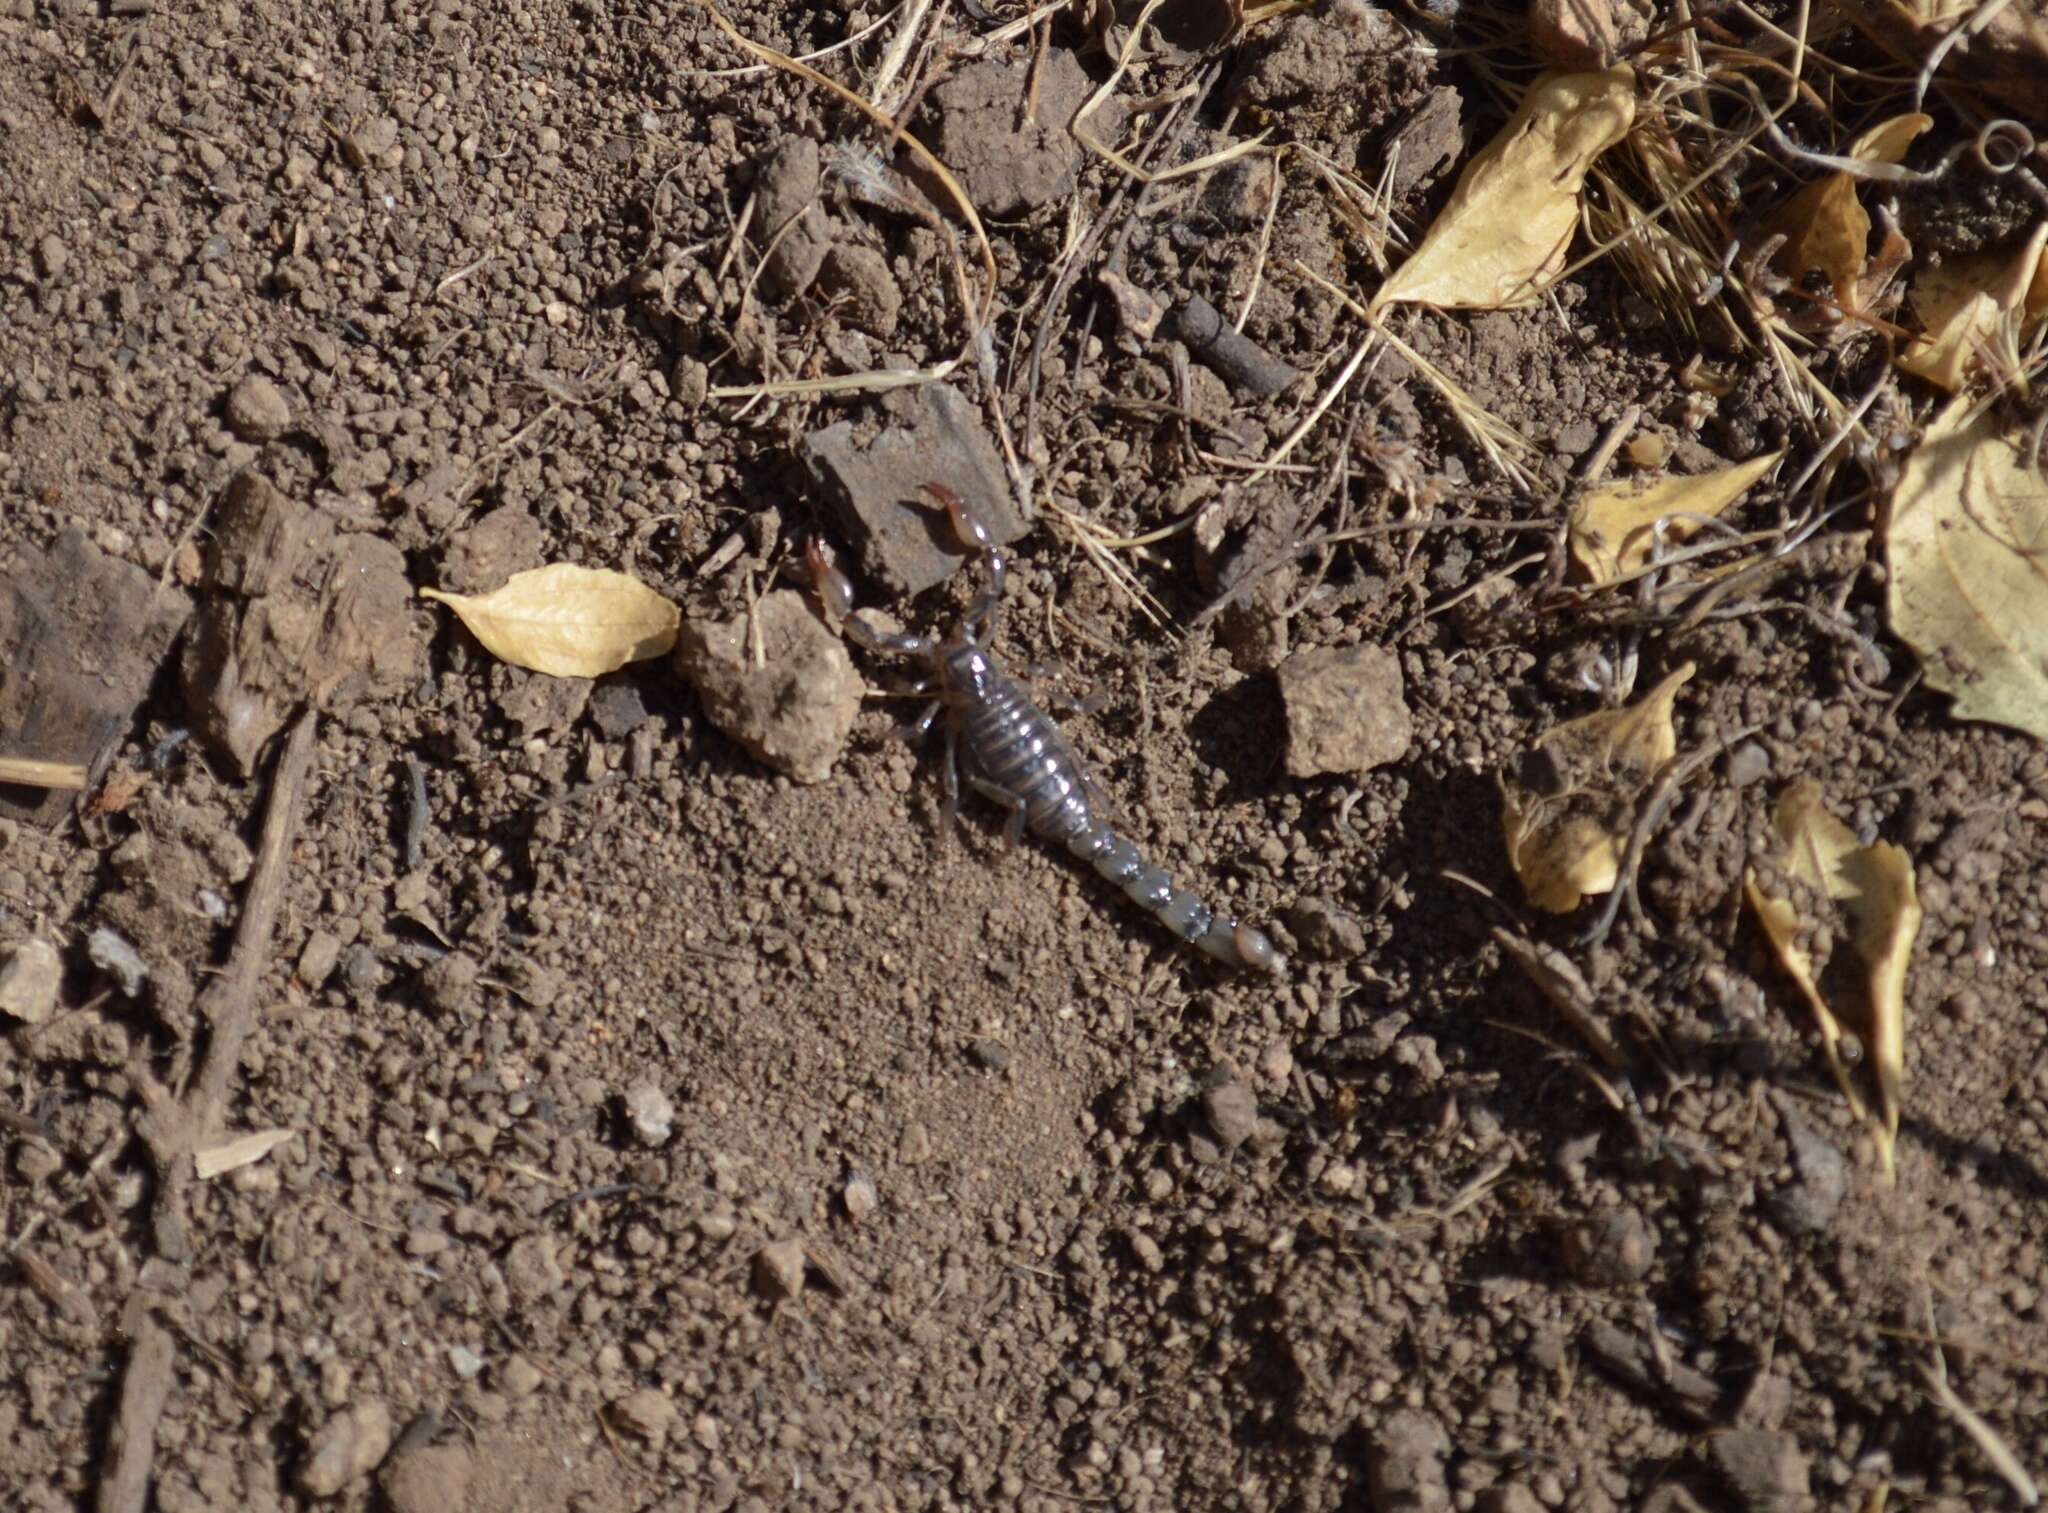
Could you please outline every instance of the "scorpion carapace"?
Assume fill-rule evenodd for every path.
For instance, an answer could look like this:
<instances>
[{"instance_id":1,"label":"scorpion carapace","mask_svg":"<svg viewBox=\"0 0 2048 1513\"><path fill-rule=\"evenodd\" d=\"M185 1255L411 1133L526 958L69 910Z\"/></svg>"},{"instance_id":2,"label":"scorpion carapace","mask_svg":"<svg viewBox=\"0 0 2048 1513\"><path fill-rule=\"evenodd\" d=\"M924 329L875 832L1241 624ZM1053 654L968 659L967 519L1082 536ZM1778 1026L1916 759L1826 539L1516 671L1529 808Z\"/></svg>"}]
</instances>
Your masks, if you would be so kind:
<instances>
[{"instance_id":1,"label":"scorpion carapace","mask_svg":"<svg viewBox=\"0 0 2048 1513\"><path fill-rule=\"evenodd\" d=\"M911 729L920 735L945 718L944 809L949 822L956 811L963 754L970 786L1008 811L1007 840L1013 845L1025 830L1061 845L1210 957L1233 967L1276 968L1280 959L1266 934L1250 924L1214 911L1189 891L1177 887L1101 814L1092 781L1054 721L1002 670L989 649L1005 579L1005 563L984 522L948 488L928 483L928 494L946 509L961 544L981 557L986 579L956 633L944 638L882 632L851 616L852 587L817 537L807 545L806 562L828 617L842 621L855 642L874 652L913 659L924 669L916 689L934 696Z\"/></svg>"}]
</instances>

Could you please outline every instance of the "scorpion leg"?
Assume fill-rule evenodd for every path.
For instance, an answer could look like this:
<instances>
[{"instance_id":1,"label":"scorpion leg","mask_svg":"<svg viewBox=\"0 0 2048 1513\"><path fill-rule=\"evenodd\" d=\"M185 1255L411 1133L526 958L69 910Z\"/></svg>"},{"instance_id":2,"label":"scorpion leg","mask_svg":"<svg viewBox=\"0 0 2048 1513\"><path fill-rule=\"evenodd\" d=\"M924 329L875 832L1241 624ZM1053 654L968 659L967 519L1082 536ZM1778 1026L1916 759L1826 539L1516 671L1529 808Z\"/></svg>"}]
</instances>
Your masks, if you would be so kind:
<instances>
[{"instance_id":1,"label":"scorpion leg","mask_svg":"<svg viewBox=\"0 0 2048 1513\"><path fill-rule=\"evenodd\" d=\"M1006 811L1004 838L1006 851L1014 851L1021 842L1027 820L1027 803L1023 797L983 777L970 775L968 782L976 791Z\"/></svg>"},{"instance_id":2,"label":"scorpion leg","mask_svg":"<svg viewBox=\"0 0 2048 1513\"><path fill-rule=\"evenodd\" d=\"M935 699L928 703L916 718L897 727L896 736L907 743L919 741L926 738L944 707L943 702ZM914 688L913 692L927 691L928 682L925 686Z\"/></svg>"},{"instance_id":3,"label":"scorpion leg","mask_svg":"<svg viewBox=\"0 0 2048 1513\"><path fill-rule=\"evenodd\" d=\"M941 775L942 787L942 828L949 834L959 822L959 795L960 777L957 756L957 734L950 722L945 732L944 755Z\"/></svg>"}]
</instances>

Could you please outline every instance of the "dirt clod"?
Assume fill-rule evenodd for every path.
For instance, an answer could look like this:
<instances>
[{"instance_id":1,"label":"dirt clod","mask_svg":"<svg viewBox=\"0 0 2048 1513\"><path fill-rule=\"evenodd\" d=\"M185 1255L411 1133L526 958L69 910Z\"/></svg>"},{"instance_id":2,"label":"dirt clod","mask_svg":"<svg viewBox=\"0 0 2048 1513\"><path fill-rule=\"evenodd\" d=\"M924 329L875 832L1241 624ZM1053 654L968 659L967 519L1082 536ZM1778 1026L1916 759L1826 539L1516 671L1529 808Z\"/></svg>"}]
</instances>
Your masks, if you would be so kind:
<instances>
[{"instance_id":1,"label":"dirt clod","mask_svg":"<svg viewBox=\"0 0 2048 1513\"><path fill-rule=\"evenodd\" d=\"M380 1484L393 1513L461 1513L467 1502L475 1468L471 1453L459 1444L427 1446L395 1454L380 1475Z\"/></svg>"},{"instance_id":2,"label":"dirt clod","mask_svg":"<svg viewBox=\"0 0 2048 1513\"><path fill-rule=\"evenodd\" d=\"M764 266L769 289L779 298L792 299L808 290L822 267L831 244L830 223L819 201L822 160L818 142L807 136L793 135L782 138L761 162L755 188L755 211L750 230L757 248L774 247Z\"/></svg>"},{"instance_id":3,"label":"dirt clod","mask_svg":"<svg viewBox=\"0 0 2048 1513\"><path fill-rule=\"evenodd\" d=\"M268 441L282 434L291 424L291 409L285 397L270 379L260 374L250 374L239 382L226 398L225 415L231 429L245 440L253 442Z\"/></svg>"},{"instance_id":4,"label":"dirt clod","mask_svg":"<svg viewBox=\"0 0 2048 1513\"><path fill-rule=\"evenodd\" d=\"M1257 1095L1250 1086L1241 1081L1229 1080L1208 1089L1202 1094L1202 1108L1205 1119L1217 1142L1226 1150L1234 1150L1251 1138L1257 1128L1259 1116Z\"/></svg>"},{"instance_id":5,"label":"dirt clod","mask_svg":"<svg viewBox=\"0 0 2048 1513\"><path fill-rule=\"evenodd\" d=\"M1377 1513L1448 1513L1452 1503L1444 1465L1452 1445L1439 1419L1421 1410L1403 1409L1393 1413L1377 1426L1368 1426L1368 1452L1373 1507Z\"/></svg>"},{"instance_id":6,"label":"dirt clod","mask_svg":"<svg viewBox=\"0 0 2048 1513\"><path fill-rule=\"evenodd\" d=\"M308 1495L318 1497L334 1496L374 1470L383 1460L393 1441L393 1420L388 1406L380 1399L366 1399L335 1413L311 1439L298 1469L298 1484Z\"/></svg>"},{"instance_id":7,"label":"dirt clod","mask_svg":"<svg viewBox=\"0 0 2048 1513\"><path fill-rule=\"evenodd\" d=\"M453 951L433 962L420 975L421 994L429 1006L439 1012L451 1014L469 1014L475 1011L479 995L479 981L482 969L476 959L464 951Z\"/></svg>"},{"instance_id":8,"label":"dirt clod","mask_svg":"<svg viewBox=\"0 0 2048 1513\"><path fill-rule=\"evenodd\" d=\"M658 1449L665 1443L679 1420L679 1412L673 1400L657 1388L643 1388L613 1402L608 1406L608 1415L615 1425Z\"/></svg>"},{"instance_id":9,"label":"dirt clod","mask_svg":"<svg viewBox=\"0 0 2048 1513\"><path fill-rule=\"evenodd\" d=\"M1648 1271L1656 1256L1655 1236L1637 1208L1621 1206L1579 1222L1565 1232L1564 1253L1567 1266L1580 1281L1600 1287L1622 1286L1640 1280Z\"/></svg>"},{"instance_id":10,"label":"dirt clod","mask_svg":"<svg viewBox=\"0 0 2048 1513\"><path fill-rule=\"evenodd\" d=\"M1757 1429L1734 1429L1711 1437L1708 1444L1709 1458L1746 1509L1756 1513L1796 1513L1806 1505L1809 1494L1809 1464L1794 1435Z\"/></svg>"},{"instance_id":11,"label":"dirt clod","mask_svg":"<svg viewBox=\"0 0 2048 1513\"><path fill-rule=\"evenodd\" d=\"M530 512L521 506L509 504L488 511L473 523L451 535L436 564L438 586L452 593L471 594L485 593L500 587L514 574L541 566L543 561L543 533Z\"/></svg>"},{"instance_id":12,"label":"dirt clod","mask_svg":"<svg viewBox=\"0 0 2048 1513\"><path fill-rule=\"evenodd\" d=\"M753 617L743 615L722 622L686 621L677 640L676 665L698 692L713 723L756 758L804 784L827 780L852 728L865 687L845 649L798 592L782 589L763 597ZM759 632L760 661L754 660L754 632Z\"/></svg>"},{"instance_id":13,"label":"dirt clod","mask_svg":"<svg viewBox=\"0 0 2048 1513\"><path fill-rule=\"evenodd\" d=\"M0 966L0 1014L32 1026L47 1022L55 1008L62 978L62 960L56 948L46 941L33 937L15 945Z\"/></svg>"},{"instance_id":14,"label":"dirt clod","mask_svg":"<svg viewBox=\"0 0 2048 1513\"><path fill-rule=\"evenodd\" d=\"M1304 951L1322 960L1341 960L1354 958L1365 952L1366 938L1362 925L1355 915L1327 899L1310 897L1300 900L1287 911L1286 921Z\"/></svg>"},{"instance_id":15,"label":"dirt clod","mask_svg":"<svg viewBox=\"0 0 2048 1513\"><path fill-rule=\"evenodd\" d=\"M1289 656L1279 669L1279 683L1287 720L1287 771L1298 778L1334 773L1360 773L1402 759L1413 738L1413 722L1406 704L1401 665L1395 656L1379 646L1361 646L1305 650Z\"/></svg>"},{"instance_id":16,"label":"dirt clod","mask_svg":"<svg viewBox=\"0 0 2048 1513\"><path fill-rule=\"evenodd\" d=\"M1050 203L1069 192L1083 150L1068 129L1093 86L1071 51L1057 50L1044 55L1029 113L1022 107L1033 85L1031 61L1025 57L980 59L958 68L932 91L931 104L938 117L933 150L951 169L983 216L1011 217ZM1098 140L1115 141L1122 111L1113 107L1091 118L1089 128Z\"/></svg>"},{"instance_id":17,"label":"dirt clod","mask_svg":"<svg viewBox=\"0 0 2048 1513\"><path fill-rule=\"evenodd\" d=\"M836 301L845 320L878 337L887 338L895 333L904 298L884 256L873 248L856 244L839 244L828 252L819 274L819 291L827 298Z\"/></svg>"},{"instance_id":18,"label":"dirt clod","mask_svg":"<svg viewBox=\"0 0 2048 1513\"><path fill-rule=\"evenodd\" d=\"M392 542L359 532L340 533L333 517L292 500L258 474L244 472L229 486L209 564L209 590L183 657L183 686L199 733L247 774L253 770L261 749L302 703L343 711L361 699L387 697L415 680L424 643L414 622L403 553Z\"/></svg>"},{"instance_id":19,"label":"dirt clod","mask_svg":"<svg viewBox=\"0 0 2048 1513\"><path fill-rule=\"evenodd\" d=\"M540 1233L526 1236L515 1242L508 1251L504 1264L506 1282L514 1298L522 1304L531 1305L549 1296L563 1285L566 1278L557 1258L557 1245L553 1234Z\"/></svg>"}]
</instances>

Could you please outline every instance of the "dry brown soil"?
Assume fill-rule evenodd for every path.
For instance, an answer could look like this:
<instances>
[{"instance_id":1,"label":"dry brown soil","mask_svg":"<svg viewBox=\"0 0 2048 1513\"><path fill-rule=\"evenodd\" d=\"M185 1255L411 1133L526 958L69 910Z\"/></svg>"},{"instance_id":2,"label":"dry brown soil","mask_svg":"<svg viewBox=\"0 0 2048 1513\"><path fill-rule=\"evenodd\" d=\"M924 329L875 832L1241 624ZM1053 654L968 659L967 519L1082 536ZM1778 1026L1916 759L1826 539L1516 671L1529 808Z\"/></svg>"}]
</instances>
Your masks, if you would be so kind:
<instances>
[{"instance_id":1,"label":"dry brown soil","mask_svg":"<svg viewBox=\"0 0 2048 1513\"><path fill-rule=\"evenodd\" d=\"M1735 599L1691 623L1567 588L1560 524L1573 473L1632 406L1681 472L1790 447L1784 486L1829 439L1751 351L1720 398L1681 378L1701 343L1602 261L1524 312L1400 317L1408 341L1532 443L1529 488L1508 483L1404 361L1380 360L1350 382L1278 474L1250 474L1330 387L1361 328L1313 274L1368 294L1378 274L1309 156L1239 158L1144 190L1055 130L1112 66L1070 19L986 63L916 48L898 83L929 85L910 124L959 167L994 247L993 338L948 375L1008 476L1033 480L998 651L1097 701L1069 727L1132 832L1182 879L1271 928L1289 961L1271 980L1204 964L1097 881L970 802L960 832L941 827L934 752L893 742L888 665L826 782L778 777L718 730L666 661L570 683L498 665L434 605L377 598L391 585L474 587L558 558L632 572L700 616L732 616L779 577L803 531L847 532L803 438L844 419L865 439L911 423L916 392L743 395L724 389L949 362L987 272L946 192L815 83L756 66L688 4L0 1L0 559L38 594L64 534L110 573L60 631L90 648L109 592L128 646L164 607L186 630L130 687L112 760L77 808L13 788L0 830L0 946L47 938L65 962L55 1013L0 1040L0 1503L35 1510L143 1503L102 1478L134 1446L122 1392L155 1370L169 1394L140 1463L155 1509L1382 1508L2008 1508L2019 1496L1925 1376L1932 1364L2020 1464L2048 1468L2048 1056L2048 757L2017 732L1955 722L1883 624L1880 458L1861 454L1797 499L1764 489L1734 517L1754 531L1846 506ZM1148 59L1098 126L1171 167L1268 131L1371 183L1406 130L1391 208L1413 237L1505 113L1488 79L1530 73L1500 22L1342 1L1263 24L1230 51ZM1807 775L1858 833L1907 848L1927 915L1910 974L1906 1114L1891 1188L1739 895L1777 794ZM1628 697L1687 660L1680 747L1715 748L1650 836L1636 894L1603 941L1525 908L1501 844L1499 776L1544 728ZM194 1087L292 703L324 700L248 1039L206 1144L274 1128L290 1139L226 1175L167 1179L150 1161L145 1093ZM305 514L312 592L361 591L357 619L229 709L188 678L220 575L229 482L252 473ZM1397 656L1412 726L1393 761L1353 774L1290 777L1276 665L1293 651L1356 645ZM1263 398L1118 305L1106 268L1172 311L1199 294L1301 380ZM1917 247L1981 244L2026 219L2026 201L1967 166L1899 209ZM1603 1066L1496 943L1502 926L1559 948L1582 969L1623 1065ZM738 5L748 36L806 53L877 21L873 6ZM1215 506L1202 527L1111 554L1162 609L1148 619L1057 513L1133 539ZM1853 400L1883 377L1882 353L1848 338L1812 347L1815 370ZM132 995L88 954L101 926L134 945L150 975ZM895 23L818 66L864 90ZM1886 380L1878 413L1906 445L1929 397ZM935 627L965 602L964 578L889 608ZM948 46L1013 15L966 0L941 12ZM1924 163L1969 134L1938 102ZM1318 530L1433 521L1307 549ZM1254 562L1282 570L1199 618ZM853 553L862 600L890 596Z\"/></svg>"}]
</instances>

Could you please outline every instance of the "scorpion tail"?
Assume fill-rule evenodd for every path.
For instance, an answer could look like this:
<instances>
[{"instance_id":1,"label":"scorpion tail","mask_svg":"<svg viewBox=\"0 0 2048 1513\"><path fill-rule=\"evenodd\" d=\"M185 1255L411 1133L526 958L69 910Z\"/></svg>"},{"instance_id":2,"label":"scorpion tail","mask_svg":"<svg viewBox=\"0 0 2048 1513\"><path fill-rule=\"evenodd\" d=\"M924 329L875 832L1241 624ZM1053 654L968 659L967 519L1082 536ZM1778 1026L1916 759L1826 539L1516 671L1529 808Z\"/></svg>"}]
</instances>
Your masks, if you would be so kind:
<instances>
[{"instance_id":1,"label":"scorpion tail","mask_svg":"<svg viewBox=\"0 0 2048 1513\"><path fill-rule=\"evenodd\" d=\"M1069 848L1092 866L1099 875L1122 889L1131 900L1159 917L1167 927L1214 959L1231 967L1272 970L1280 958L1268 937L1252 925L1214 912L1190 891L1176 887L1163 869L1146 861L1132 842L1105 828L1076 837Z\"/></svg>"}]
</instances>

